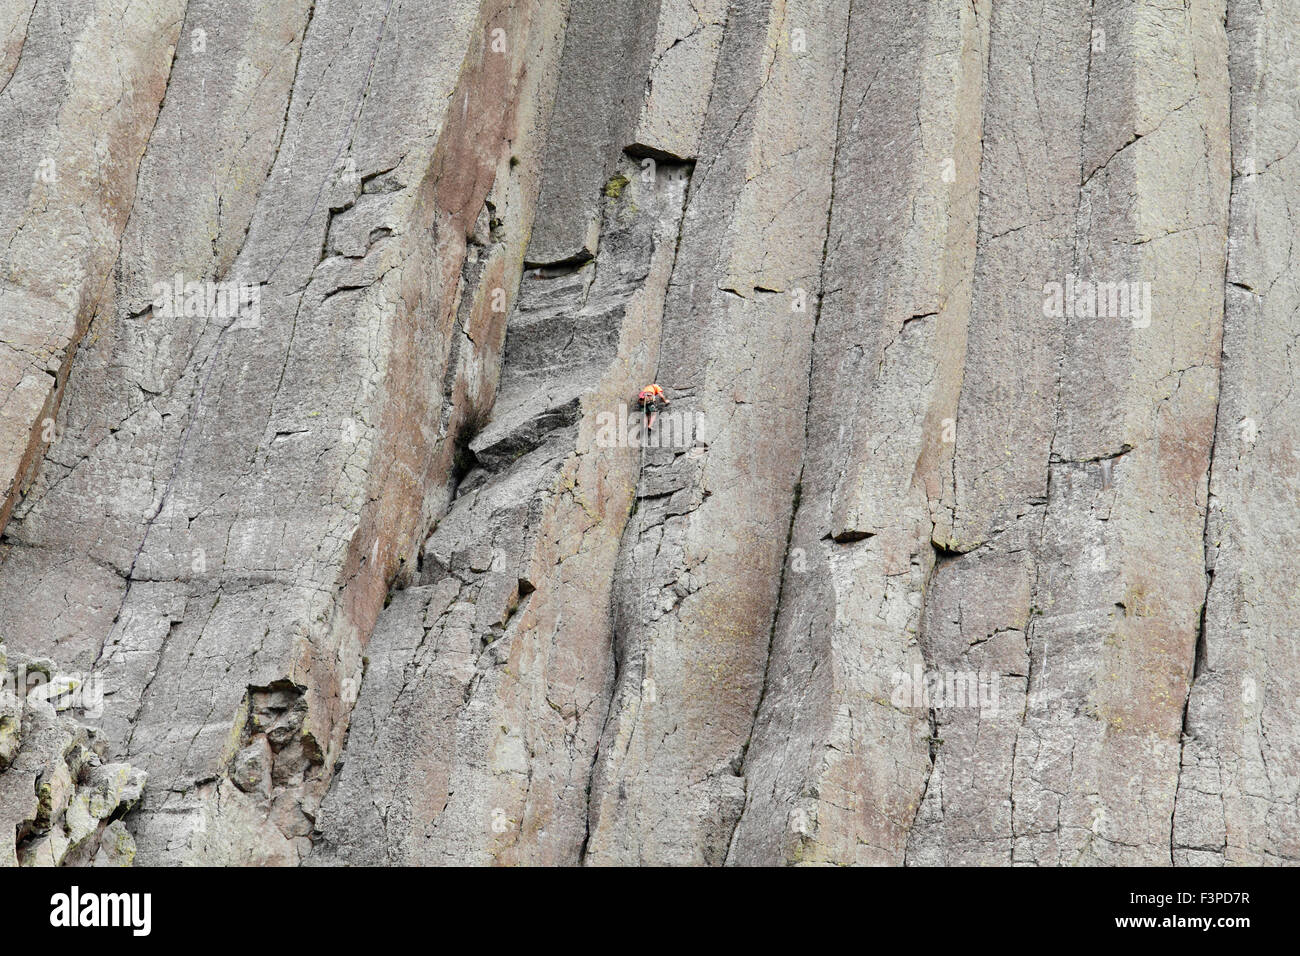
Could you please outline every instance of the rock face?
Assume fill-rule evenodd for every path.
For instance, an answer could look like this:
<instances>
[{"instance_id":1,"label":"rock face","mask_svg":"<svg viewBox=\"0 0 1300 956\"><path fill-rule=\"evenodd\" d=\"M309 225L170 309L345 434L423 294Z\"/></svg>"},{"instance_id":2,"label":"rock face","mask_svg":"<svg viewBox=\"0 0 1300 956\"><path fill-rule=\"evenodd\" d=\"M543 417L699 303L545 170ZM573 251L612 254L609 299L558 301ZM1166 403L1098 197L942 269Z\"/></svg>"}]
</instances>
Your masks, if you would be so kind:
<instances>
[{"instance_id":1,"label":"rock face","mask_svg":"<svg viewBox=\"0 0 1300 956\"><path fill-rule=\"evenodd\" d=\"M930 0L385 0L375 3L227 0L0 0L0 479L0 634L11 678L0 694L0 857L24 864L1220 864L1300 862L1300 647L1292 624L1300 518L1297 279L1290 259L1300 231L1300 4L1295 0ZM635 401L639 388L657 380L672 401L650 430Z\"/></svg>"},{"instance_id":2,"label":"rock face","mask_svg":"<svg viewBox=\"0 0 1300 956\"><path fill-rule=\"evenodd\" d=\"M120 819L141 799L147 775L125 763L106 763L99 733L67 713L75 708L95 715L103 698L90 692L97 684L57 672L52 661L8 654L0 644L0 864L38 866L80 865L131 866L136 850L134 840Z\"/></svg>"}]
</instances>

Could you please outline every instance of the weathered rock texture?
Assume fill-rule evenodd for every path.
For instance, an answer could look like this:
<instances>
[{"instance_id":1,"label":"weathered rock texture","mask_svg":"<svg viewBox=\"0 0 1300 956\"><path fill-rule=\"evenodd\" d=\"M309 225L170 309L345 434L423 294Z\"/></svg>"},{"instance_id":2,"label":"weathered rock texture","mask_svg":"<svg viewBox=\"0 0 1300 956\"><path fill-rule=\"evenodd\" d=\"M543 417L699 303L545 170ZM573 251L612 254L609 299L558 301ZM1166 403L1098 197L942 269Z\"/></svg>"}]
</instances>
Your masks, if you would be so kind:
<instances>
[{"instance_id":1,"label":"weathered rock texture","mask_svg":"<svg viewBox=\"0 0 1300 956\"><path fill-rule=\"evenodd\" d=\"M13 661L50 677L45 691L0 691L0 858L10 863L299 864L1218 864L1300 862L1300 646L1292 622L1300 544L1297 243L1300 228L1300 0L384 0L362 4L304 0L0 0L0 638ZM673 401L649 431L634 396L654 380Z\"/></svg>"},{"instance_id":2,"label":"weathered rock texture","mask_svg":"<svg viewBox=\"0 0 1300 956\"><path fill-rule=\"evenodd\" d=\"M75 708L97 712L99 700L85 693L88 686L79 678L57 672L53 662L8 654L0 644L0 865L56 866L65 864L130 866L136 851L134 839L120 820L142 796L147 775L125 763L105 763L99 733L65 713Z\"/></svg>"}]
</instances>

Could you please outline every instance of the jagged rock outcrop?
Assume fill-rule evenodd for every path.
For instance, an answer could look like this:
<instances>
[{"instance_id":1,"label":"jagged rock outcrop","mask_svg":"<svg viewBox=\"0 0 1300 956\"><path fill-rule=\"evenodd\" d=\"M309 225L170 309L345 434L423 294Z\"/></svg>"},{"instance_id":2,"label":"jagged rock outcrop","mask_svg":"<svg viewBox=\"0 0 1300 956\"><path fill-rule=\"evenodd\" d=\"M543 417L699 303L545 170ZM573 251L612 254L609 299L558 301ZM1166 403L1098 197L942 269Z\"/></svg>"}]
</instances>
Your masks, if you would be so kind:
<instances>
[{"instance_id":1,"label":"jagged rock outcrop","mask_svg":"<svg viewBox=\"0 0 1300 956\"><path fill-rule=\"evenodd\" d=\"M78 717L97 717L101 699L93 690L95 682L56 671L54 662L7 654L5 646L0 644L0 864L34 866L84 865L129 867L134 859L136 844L121 819L141 798L148 775L124 762L105 762L103 744L97 731Z\"/></svg>"},{"instance_id":2,"label":"jagged rock outcrop","mask_svg":"<svg viewBox=\"0 0 1300 956\"><path fill-rule=\"evenodd\" d=\"M1300 861L1300 668L1290 616L1300 504L1295 465L1296 218L1300 9L1297 0L930 0L384 0L375 4L0 0L0 390L0 638L14 660L51 678L46 691L0 694L0 852L10 863L297 864L1232 864ZM657 380L672 401L651 430L635 404L638 389ZM96 707L55 710L74 677L103 690Z\"/></svg>"}]
</instances>

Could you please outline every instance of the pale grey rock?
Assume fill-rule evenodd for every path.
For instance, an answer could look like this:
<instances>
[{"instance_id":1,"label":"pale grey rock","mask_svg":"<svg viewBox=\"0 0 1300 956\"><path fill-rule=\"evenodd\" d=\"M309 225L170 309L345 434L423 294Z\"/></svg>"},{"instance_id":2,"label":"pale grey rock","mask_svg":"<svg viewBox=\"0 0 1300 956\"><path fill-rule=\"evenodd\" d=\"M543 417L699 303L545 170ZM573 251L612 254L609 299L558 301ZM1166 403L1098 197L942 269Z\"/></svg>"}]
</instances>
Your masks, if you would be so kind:
<instances>
[{"instance_id":1,"label":"pale grey rock","mask_svg":"<svg viewBox=\"0 0 1300 956\"><path fill-rule=\"evenodd\" d=\"M931 542L945 477L951 474L952 445L943 443L944 419L954 419L973 267L978 144L960 118L981 96L987 20L966 4L897 7L853 5L847 28L845 84L840 101L829 228L818 302L797 511L791 523L763 698L744 765L748 801L728 855L733 863L899 863L928 770L932 731L925 708L893 700L897 675L911 675L923 662L917 642L923 594L935 559ZM877 198L865 211L840 199L870 192Z\"/></svg>"},{"instance_id":2,"label":"pale grey rock","mask_svg":"<svg viewBox=\"0 0 1300 956\"><path fill-rule=\"evenodd\" d=\"M315 863L563 863L576 861L587 837L588 786L614 676L609 606L620 537L634 501L639 452L610 423L627 422L626 409L652 369L659 323L686 195L685 170L663 163L648 181L631 165L621 194L605 198L599 252L593 263L548 279L529 272L508 323L503 375L492 421L468 443L465 475L452 505L424 546L418 585L395 593L367 649L369 661L338 777L323 805Z\"/></svg>"},{"instance_id":3,"label":"pale grey rock","mask_svg":"<svg viewBox=\"0 0 1300 956\"><path fill-rule=\"evenodd\" d=\"M525 256L530 262L540 264L589 259L595 252L599 234L601 189L615 172L619 153L631 140L642 109L645 83L661 0L571 0L552 122L549 129L535 223Z\"/></svg>"},{"instance_id":4,"label":"pale grey rock","mask_svg":"<svg viewBox=\"0 0 1300 956\"><path fill-rule=\"evenodd\" d=\"M241 791L267 798L270 794L273 759L271 745L267 735L257 735L251 743L236 754L231 767L231 779Z\"/></svg>"},{"instance_id":5,"label":"pale grey rock","mask_svg":"<svg viewBox=\"0 0 1300 956\"><path fill-rule=\"evenodd\" d=\"M1300 825L1297 739L1300 697L1295 691L1293 610L1296 584L1290 557L1300 525L1295 485L1295 371L1291 358L1298 290L1289 262L1297 227L1293 211L1299 170L1293 149L1300 136L1300 104L1287 90L1296 69L1298 23L1285 4L1232 3L1228 5L1226 26L1231 86L1232 193L1224 302L1223 346L1205 536L1205 565L1209 576L1202 630L1184 722L1171 845L1175 865L1274 865L1300 862Z\"/></svg>"},{"instance_id":6,"label":"pale grey rock","mask_svg":"<svg viewBox=\"0 0 1300 956\"><path fill-rule=\"evenodd\" d=\"M100 835L99 847L93 858L92 865L96 867L125 867L133 865L136 852L136 846L130 832L122 821L116 820L104 828Z\"/></svg>"},{"instance_id":7,"label":"pale grey rock","mask_svg":"<svg viewBox=\"0 0 1300 956\"><path fill-rule=\"evenodd\" d=\"M103 758L107 748L95 729L82 720L69 704L62 703L63 691L80 683L68 675L51 672L50 662L31 659L20 653L10 653L0 644L0 865L52 866L85 864L103 848L102 836L112 826L108 852L119 857L130 845L121 839L122 819L141 799L147 779L145 772L124 762L108 762Z\"/></svg>"},{"instance_id":8,"label":"pale grey rock","mask_svg":"<svg viewBox=\"0 0 1300 956\"><path fill-rule=\"evenodd\" d=\"M0 675L0 862L75 865L595 864L1225 865L1300 862L1300 701L1295 686L1296 400L1297 12L1294 0L942 0L905 4L841 0L428 0L358 4L235 0L0 0ZM671 398L648 445L634 396L655 380ZM1118 284L1136 283L1136 309L1117 313ZM1106 283L1096 316L1077 282Z\"/></svg>"}]
</instances>

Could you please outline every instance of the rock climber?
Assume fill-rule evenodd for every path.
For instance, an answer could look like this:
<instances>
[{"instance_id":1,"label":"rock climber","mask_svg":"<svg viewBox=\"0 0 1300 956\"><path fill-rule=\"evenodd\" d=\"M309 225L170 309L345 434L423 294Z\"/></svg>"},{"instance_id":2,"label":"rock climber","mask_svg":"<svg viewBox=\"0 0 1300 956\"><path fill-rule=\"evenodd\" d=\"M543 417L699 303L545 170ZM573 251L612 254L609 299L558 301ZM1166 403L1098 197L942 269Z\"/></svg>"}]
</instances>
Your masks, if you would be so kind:
<instances>
[{"instance_id":1,"label":"rock climber","mask_svg":"<svg viewBox=\"0 0 1300 956\"><path fill-rule=\"evenodd\" d=\"M639 392L638 400L646 419L647 430L652 429L659 409L671 403L658 384L649 384Z\"/></svg>"}]
</instances>

